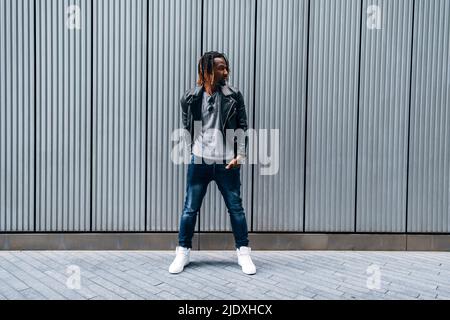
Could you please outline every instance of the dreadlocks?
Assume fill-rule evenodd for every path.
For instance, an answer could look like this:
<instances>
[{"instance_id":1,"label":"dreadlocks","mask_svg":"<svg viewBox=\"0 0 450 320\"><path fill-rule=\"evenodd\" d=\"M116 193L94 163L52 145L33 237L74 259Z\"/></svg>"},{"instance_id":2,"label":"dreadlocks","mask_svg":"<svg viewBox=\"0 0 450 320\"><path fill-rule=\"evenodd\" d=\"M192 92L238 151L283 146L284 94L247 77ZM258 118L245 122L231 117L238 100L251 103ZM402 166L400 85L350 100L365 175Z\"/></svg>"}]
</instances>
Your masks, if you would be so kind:
<instances>
[{"instance_id":1,"label":"dreadlocks","mask_svg":"<svg viewBox=\"0 0 450 320\"><path fill-rule=\"evenodd\" d=\"M210 84L212 85L214 82L214 74L213 69L214 63L214 59L219 57L224 59L227 67L227 71L230 72L229 69L229 64L228 60L225 55L225 54L217 52L218 51L210 51L203 54L198 63L198 77L197 84L201 86L202 86L206 83L205 73L211 76L211 80Z\"/></svg>"}]
</instances>

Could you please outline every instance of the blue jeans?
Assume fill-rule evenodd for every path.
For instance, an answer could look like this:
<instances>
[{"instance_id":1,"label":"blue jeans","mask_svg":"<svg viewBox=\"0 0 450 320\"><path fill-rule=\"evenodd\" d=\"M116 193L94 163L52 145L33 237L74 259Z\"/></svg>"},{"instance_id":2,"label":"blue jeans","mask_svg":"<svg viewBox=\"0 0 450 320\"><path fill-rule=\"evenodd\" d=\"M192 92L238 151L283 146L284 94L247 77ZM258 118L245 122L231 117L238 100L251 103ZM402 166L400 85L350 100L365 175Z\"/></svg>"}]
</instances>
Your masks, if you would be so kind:
<instances>
[{"instance_id":1,"label":"blue jeans","mask_svg":"<svg viewBox=\"0 0 450 320\"><path fill-rule=\"evenodd\" d=\"M180 221L179 240L179 245L188 248L192 248L192 238L196 223L196 218L207 190L208 184L214 179L223 197L229 213L236 247L244 246L248 246L248 234L246 218L242 203L240 192L241 183L240 178L240 167L236 167L231 169L226 169L226 164L214 163L210 164L206 163L202 160L202 163L194 163L194 155L192 155L191 162L188 166L186 193L184 206Z\"/></svg>"}]
</instances>

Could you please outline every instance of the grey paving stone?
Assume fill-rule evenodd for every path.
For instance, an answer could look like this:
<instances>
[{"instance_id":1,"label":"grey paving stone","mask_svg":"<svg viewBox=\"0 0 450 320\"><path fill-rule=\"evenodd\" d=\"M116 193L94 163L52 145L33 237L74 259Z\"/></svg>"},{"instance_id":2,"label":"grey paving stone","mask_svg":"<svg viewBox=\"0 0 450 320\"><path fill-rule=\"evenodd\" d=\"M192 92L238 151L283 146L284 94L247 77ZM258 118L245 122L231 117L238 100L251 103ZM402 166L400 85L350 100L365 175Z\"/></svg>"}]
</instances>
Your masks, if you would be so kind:
<instances>
[{"instance_id":1,"label":"grey paving stone","mask_svg":"<svg viewBox=\"0 0 450 320\"><path fill-rule=\"evenodd\" d=\"M2 286L0 289L1 292L4 297L9 300L22 300L26 299L24 295L22 295L20 291L14 289L6 286Z\"/></svg>"},{"instance_id":2,"label":"grey paving stone","mask_svg":"<svg viewBox=\"0 0 450 320\"><path fill-rule=\"evenodd\" d=\"M69 275L63 275L58 272L63 270L54 270L50 268L44 263L38 260L31 255L19 255L16 257L20 260L24 257L26 257L26 261L32 265L33 267L28 268L28 271L33 274L38 267L40 269L39 273L42 273L43 277L39 277L39 279L65 298L66 299L82 299L87 297L82 295L76 290L73 290L67 287L66 282Z\"/></svg>"},{"instance_id":3,"label":"grey paving stone","mask_svg":"<svg viewBox=\"0 0 450 320\"><path fill-rule=\"evenodd\" d=\"M179 300L183 299L169 292L163 291L162 291L156 295L162 299L169 300Z\"/></svg>"},{"instance_id":4,"label":"grey paving stone","mask_svg":"<svg viewBox=\"0 0 450 320\"><path fill-rule=\"evenodd\" d=\"M416 299L419 297L420 293L416 292L400 291L389 289L386 293L386 295L390 295L399 299Z\"/></svg>"},{"instance_id":5,"label":"grey paving stone","mask_svg":"<svg viewBox=\"0 0 450 320\"><path fill-rule=\"evenodd\" d=\"M29 300L46 300L47 298L43 295L38 292L38 291L31 288L27 288L29 289L21 290L20 292L24 297L24 299Z\"/></svg>"},{"instance_id":6,"label":"grey paving stone","mask_svg":"<svg viewBox=\"0 0 450 320\"><path fill-rule=\"evenodd\" d=\"M102 298L106 300L123 300L123 298L119 295L118 295L111 291L106 288L102 287L102 286L92 282L89 278L86 282L85 286L97 295L93 299Z\"/></svg>"},{"instance_id":7,"label":"grey paving stone","mask_svg":"<svg viewBox=\"0 0 450 320\"><path fill-rule=\"evenodd\" d=\"M42 281L42 272L38 271L33 273L31 269L27 268L23 269L23 266L20 261L13 261L15 262L7 261L2 261L2 268L7 269L9 273L13 273L16 279L20 279L21 283L23 282L29 288L20 291L23 292L29 289L36 291L46 299L65 299L65 297L57 292L46 283L47 282ZM32 292L30 290L25 292ZM15 283L15 281L9 283Z\"/></svg>"},{"instance_id":8,"label":"grey paving stone","mask_svg":"<svg viewBox=\"0 0 450 320\"><path fill-rule=\"evenodd\" d=\"M166 251L0 251L0 299L199 299L345 299L450 299L450 253L434 252L404 252L320 251L252 251L252 258L257 268L257 274L249 276L242 273L234 251L191 251L191 264L181 274L173 275L168 272L168 268L174 257L174 250ZM366 287L367 269L372 264L379 264L381 273L381 290L370 290ZM66 270L70 264L81 267L81 290L69 290L65 284L68 277Z\"/></svg>"}]
</instances>

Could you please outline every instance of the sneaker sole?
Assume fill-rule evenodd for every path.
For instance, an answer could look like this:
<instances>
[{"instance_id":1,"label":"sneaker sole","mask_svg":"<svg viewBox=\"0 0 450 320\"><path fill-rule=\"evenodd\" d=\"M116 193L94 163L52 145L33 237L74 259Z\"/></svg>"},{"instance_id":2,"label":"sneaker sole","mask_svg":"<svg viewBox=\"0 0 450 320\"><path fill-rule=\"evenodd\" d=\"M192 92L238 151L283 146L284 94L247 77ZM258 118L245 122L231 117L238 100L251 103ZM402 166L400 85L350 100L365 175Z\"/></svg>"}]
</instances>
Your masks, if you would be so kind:
<instances>
[{"instance_id":1,"label":"sneaker sole","mask_svg":"<svg viewBox=\"0 0 450 320\"><path fill-rule=\"evenodd\" d=\"M243 273L249 275L257 274L256 273L256 271L252 273L247 273L242 270ZM242 267L242 266L238 261L238 265Z\"/></svg>"},{"instance_id":2,"label":"sneaker sole","mask_svg":"<svg viewBox=\"0 0 450 320\"><path fill-rule=\"evenodd\" d=\"M190 260L189 262L185 264L181 270L177 272L171 272L169 269L169 273L173 274L177 274L182 272L183 270L184 272L184 267L185 267L190 264Z\"/></svg>"}]
</instances>

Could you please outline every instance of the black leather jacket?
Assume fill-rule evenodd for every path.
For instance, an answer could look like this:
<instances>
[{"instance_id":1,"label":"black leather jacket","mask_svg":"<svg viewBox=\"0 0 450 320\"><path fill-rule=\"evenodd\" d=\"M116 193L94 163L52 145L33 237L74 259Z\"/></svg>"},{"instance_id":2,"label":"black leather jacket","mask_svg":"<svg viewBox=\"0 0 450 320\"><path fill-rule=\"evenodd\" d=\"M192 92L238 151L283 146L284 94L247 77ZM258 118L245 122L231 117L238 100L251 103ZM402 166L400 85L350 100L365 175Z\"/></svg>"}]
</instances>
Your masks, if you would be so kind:
<instances>
[{"instance_id":1,"label":"black leather jacket","mask_svg":"<svg viewBox=\"0 0 450 320\"><path fill-rule=\"evenodd\" d=\"M244 100L241 92L236 88L228 85L224 85L219 92L218 98L219 96L222 124L221 129L223 137L226 137L226 129L242 129L245 133L248 128L247 115L246 113ZM190 134L191 140L191 144L195 141L194 132L194 121L201 121L201 107L204 88L200 86L197 86L186 91L180 100L180 106L181 104L183 126ZM245 139L241 144L242 148L238 148L238 144L237 137L234 138L234 153L235 157L239 154L245 159L247 155L248 139L247 135L245 135Z\"/></svg>"}]
</instances>

